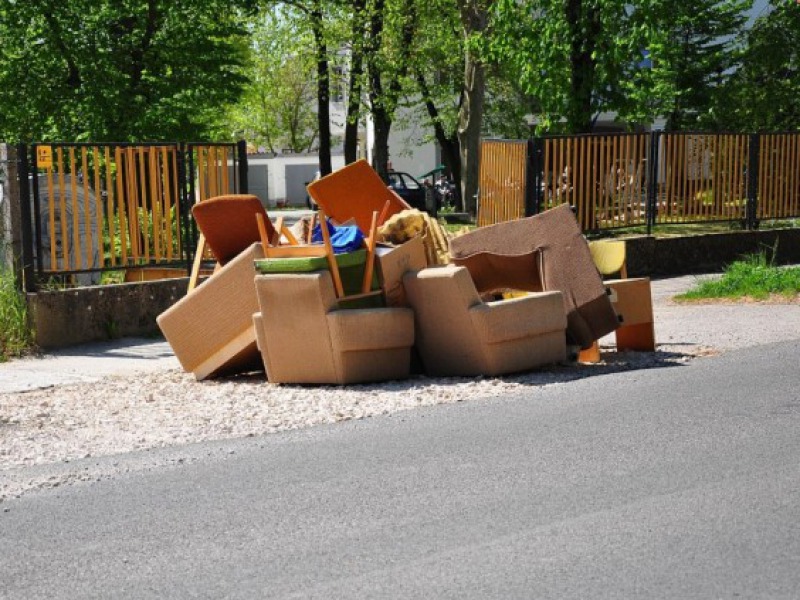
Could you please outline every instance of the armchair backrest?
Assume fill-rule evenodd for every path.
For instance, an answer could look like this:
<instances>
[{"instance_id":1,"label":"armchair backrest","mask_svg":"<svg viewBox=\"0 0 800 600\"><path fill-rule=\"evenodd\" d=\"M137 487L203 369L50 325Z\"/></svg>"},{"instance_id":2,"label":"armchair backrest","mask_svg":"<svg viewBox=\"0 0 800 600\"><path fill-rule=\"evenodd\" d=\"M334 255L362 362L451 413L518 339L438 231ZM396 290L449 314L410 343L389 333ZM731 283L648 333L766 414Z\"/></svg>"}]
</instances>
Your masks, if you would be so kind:
<instances>
[{"instance_id":1,"label":"armchair backrest","mask_svg":"<svg viewBox=\"0 0 800 600\"><path fill-rule=\"evenodd\" d=\"M426 365L435 363L439 372L480 372L485 364L484 350L475 330L470 313L471 308L482 303L467 268L450 265L443 267L435 267L405 274L403 281L408 299L415 312L416 318L415 338L423 354L423 361ZM430 327L431 322L437 324L435 329Z\"/></svg>"},{"instance_id":2,"label":"armchair backrest","mask_svg":"<svg viewBox=\"0 0 800 600\"><path fill-rule=\"evenodd\" d=\"M324 271L300 274L260 275L254 279L262 317L263 334L270 347L270 352L264 353L267 373L271 380L282 381L305 381L308 372L313 371L319 375L319 382L335 380L336 371L326 314L338 305L330 274ZM296 356L303 356L303 361L295 360Z\"/></svg>"}]
</instances>

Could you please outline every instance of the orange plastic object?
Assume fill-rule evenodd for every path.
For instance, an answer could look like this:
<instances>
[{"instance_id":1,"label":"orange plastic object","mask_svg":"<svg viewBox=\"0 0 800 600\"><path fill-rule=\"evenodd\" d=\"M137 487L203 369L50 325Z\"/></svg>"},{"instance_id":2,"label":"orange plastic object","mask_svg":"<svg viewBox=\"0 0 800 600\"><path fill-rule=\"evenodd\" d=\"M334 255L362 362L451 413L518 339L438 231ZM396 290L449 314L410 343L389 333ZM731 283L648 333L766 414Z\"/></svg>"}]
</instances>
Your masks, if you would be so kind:
<instances>
[{"instance_id":1,"label":"orange plastic object","mask_svg":"<svg viewBox=\"0 0 800 600\"><path fill-rule=\"evenodd\" d=\"M308 185L307 189L310 197L319 205L328 216L341 224L352 218L363 233L369 232L374 212L382 213L388 200L389 205L385 218L402 211L411 208L402 198L389 188L367 161L362 159L344 167Z\"/></svg>"}]
</instances>

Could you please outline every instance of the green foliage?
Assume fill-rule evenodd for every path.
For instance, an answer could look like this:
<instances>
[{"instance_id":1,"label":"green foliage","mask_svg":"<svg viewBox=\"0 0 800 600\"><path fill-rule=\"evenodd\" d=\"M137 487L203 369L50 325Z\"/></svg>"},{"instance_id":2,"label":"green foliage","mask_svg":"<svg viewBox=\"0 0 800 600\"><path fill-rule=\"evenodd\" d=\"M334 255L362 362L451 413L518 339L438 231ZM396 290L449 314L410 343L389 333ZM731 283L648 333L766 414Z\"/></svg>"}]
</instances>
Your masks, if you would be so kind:
<instances>
[{"instance_id":1,"label":"green foliage","mask_svg":"<svg viewBox=\"0 0 800 600\"><path fill-rule=\"evenodd\" d=\"M662 37L662 44L652 53L654 82L673 88L674 92L662 108L667 120L667 129L675 131L721 126L714 111L714 106L727 100L721 93L727 80L737 65L741 54L739 42L746 19L746 10L752 6L752 0L685 0L679 3L665 1L657 3L656 22Z\"/></svg>"},{"instance_id":2,"label":"green foliage","mask_svg":"<svg viewBox=\"0 0 800 600\"><path fill-rule=\"evenodd\" d=\"M781 268L773 265L768 259L765 251L747 257L728 266L720 279L700 282L696 287L677 298L687 300L718 298L736 299L751 298L758 300L765 300L771 295L781 295L789 299L800 293L800 267Z\"/></svg>"},{"instance_id":3,"label":"green foliage","mask_svg":"<svg viewBox=\"0 0 800 600\"><path fill-rule=\"evenodd\" d=\"M651 2L643 0L631 3L620 0L536 0L522 3L511 0L496 0L492 17L492 37L485 40L487 54L495 61L506 65L525 93L534 96L539 104L539 130L577 132L590 131L594 115L606 110L650 112L644 108L632 105L637 98L633 86L642 87L647 81L648 70L642 63L642 51L649 47L656 31L646 19ZM645 94L639 94L639 101L644 102Z\"/></svg>"},{"instance_id":4,"label":"green foliage","mask_svg":"<svg viewBox=\"0 0 800 600\"><path fill-rule=\"evenodd\" d=\"M722 118L731 129L757 131L796 131L800 125L800 30L800 6L793 0L771 0L770 10L756 20L746 37L747 45L742 58L741 66L730 79L720 100L718 110Z\"/></svg>"},{"instance_id":5,"label":"green foliage","mask_svg":"<svg viewBox=\"0 0 800 600\"><path fill-rule=\"evenodd\" d=\"M243 0L187 0L179 3L171 0L74 0L57 3L50 0L4 1L0 10L0 135L7 140L123 141L157 139L206 139L210 126L224 116L221 107L237 100L245 80L241 72L247 37L243 24Z\"/></svg>"},{"instance_id":6,"label":"green foliage","mask_svg":"<svg viewBox=\"0 0 800 600\"><path fill-rule=\"evenodd\" d=\"M13 357L21 355L29 351L33 343L33 335L28 325L27 308L24 296L17 290L13 274L0 268L0 362L4 362Z\"/></svg>"},{"instance_id":7,"label":"green foliage","mask_svg":"<svg viewBox=\"0 0 800 600\"><path fill-rule=\"evenodd\" d=\"M271 152L287 149L293 152L306 152L312 149L319 132L315 112L316 88L314 40L302 14L285 4L266 8L251 24L252 41L245 71L249 79L242 98L231 110L227 124L227 137L243 138Z\"/></svg>"}]
</instances>

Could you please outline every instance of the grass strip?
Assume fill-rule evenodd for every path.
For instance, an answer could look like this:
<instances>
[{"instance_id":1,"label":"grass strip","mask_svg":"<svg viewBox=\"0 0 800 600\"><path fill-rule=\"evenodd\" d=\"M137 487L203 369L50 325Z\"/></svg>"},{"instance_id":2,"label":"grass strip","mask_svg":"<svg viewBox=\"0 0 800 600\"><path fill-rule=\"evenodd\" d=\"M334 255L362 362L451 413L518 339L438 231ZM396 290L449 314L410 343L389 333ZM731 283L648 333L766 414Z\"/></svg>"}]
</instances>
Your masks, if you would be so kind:
<instances>
[{"instance_id":1,"label":"grass strip","mask_svg":"<svg viewBox=\"0 0 800 600\"><path fill-rule=\"evenodd\" d=\"M723 299L738 299L751 298L755 300L764 300L776 295L790 299L800 294L800 267L778 267L770 263L765 252L760 252L746 257L729 265L725 270L721 278L714 280L701 281L692 289L676 297L679 300Z\"/></svg>"},{"instance_id":2,"label":"grass strip","mask_svg":"<svg viewBox=\"0 0 800 600\"><path fill-rule=\"evenodd\" d=\"M13 357L24 355L31 350L33 343L33 335L28 325L27 306L24 297L16 287L13 274L0 268L0 362L5 362Z\"/></svg>"}]
</instances>

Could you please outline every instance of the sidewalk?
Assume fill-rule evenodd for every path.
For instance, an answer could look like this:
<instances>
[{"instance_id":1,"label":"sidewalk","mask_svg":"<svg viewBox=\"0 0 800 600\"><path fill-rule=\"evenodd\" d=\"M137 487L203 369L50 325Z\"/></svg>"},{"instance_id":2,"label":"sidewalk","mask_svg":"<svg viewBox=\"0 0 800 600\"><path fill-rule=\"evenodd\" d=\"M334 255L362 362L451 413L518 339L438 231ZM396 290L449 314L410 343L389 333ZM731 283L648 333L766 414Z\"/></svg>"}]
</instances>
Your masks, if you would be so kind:
<instances>
[{"instance_id":1,"label":"sidewalk","mask_svg":"<svg viewBox=\"0 0 800 600\"><path fill-rule=\"evenodd\" d=\"M657 344L660 351L679 352L700 348L722 351L777 341L800 338L800 304L697 304L683 305L671 302L671 298L693 286L700 276L683 276L652 281L652 290ZM179 369L179 364L166 341L138 338L126 338L118 340L88 344L49 352L37 357L16 360L0 365L0 394L35 390L63 384L98 381L110 375L131 375ZM613 335L601 340L601 345L613 345Z\"/></svg>"}]
</instances>

